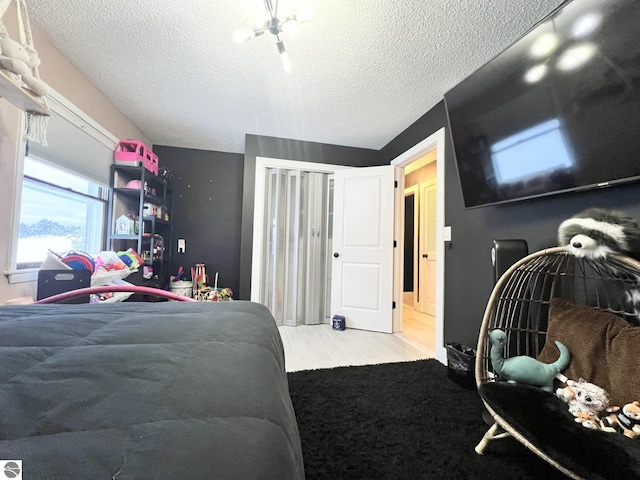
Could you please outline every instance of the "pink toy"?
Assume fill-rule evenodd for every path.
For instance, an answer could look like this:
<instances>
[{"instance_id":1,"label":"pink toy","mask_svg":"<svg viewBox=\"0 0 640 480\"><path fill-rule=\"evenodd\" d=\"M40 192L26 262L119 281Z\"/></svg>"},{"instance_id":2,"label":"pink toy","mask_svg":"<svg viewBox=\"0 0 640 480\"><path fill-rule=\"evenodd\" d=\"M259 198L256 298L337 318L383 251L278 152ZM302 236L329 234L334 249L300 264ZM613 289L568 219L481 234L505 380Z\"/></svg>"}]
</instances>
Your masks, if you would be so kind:
<instances>
[{"instance_id":1,"label":"pink toy","mask_svg":"<svg viewBox=\"0 0 640 480\"><path fill-rule=\"evenodd\" d=\"M120 140L117 145L114 154L115 163L120 165L137 166L143 166L148 170L157 175L158 173L158 158L143 142L136 140Z\"/></svg>"},{"instance_id":2,"label":"pink toy","mask_svg":"<svg viewBox=\"0 0 640 480\"><path fill-rule=\"evenodd\" d=\"M150 171L156 175L158 175L158 157L150 150L148 150L147 153L145 160L145 168Z\"/></svg>"}]
</instances>

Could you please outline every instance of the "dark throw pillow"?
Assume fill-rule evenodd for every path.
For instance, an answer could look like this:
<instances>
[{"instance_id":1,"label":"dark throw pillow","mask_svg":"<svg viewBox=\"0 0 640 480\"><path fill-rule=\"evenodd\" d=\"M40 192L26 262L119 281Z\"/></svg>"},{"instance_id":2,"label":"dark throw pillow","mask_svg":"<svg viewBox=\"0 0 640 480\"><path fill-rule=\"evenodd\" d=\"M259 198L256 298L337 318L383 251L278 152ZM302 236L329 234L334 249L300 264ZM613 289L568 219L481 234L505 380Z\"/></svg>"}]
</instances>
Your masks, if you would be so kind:
<instances>
[{"instance_id":1,"label":"dark throw pillow","mask_svg":"<svg viewBox=\"0 0 640 480\"><path fill-rule=\"evenodd\" d=\"M553 298L550 303L549 319L546 343L538 357L543 363L550 363L556 360L559 354L554 342L559 341L567 347L572 355L568 368L563 372L569 379L576 380L582 378L605 389L610 395L611 405L622 405L640 399L640 327L635 327L616 315L587 306L581 305L559 298Z\"/></svg>"}]
</instances>

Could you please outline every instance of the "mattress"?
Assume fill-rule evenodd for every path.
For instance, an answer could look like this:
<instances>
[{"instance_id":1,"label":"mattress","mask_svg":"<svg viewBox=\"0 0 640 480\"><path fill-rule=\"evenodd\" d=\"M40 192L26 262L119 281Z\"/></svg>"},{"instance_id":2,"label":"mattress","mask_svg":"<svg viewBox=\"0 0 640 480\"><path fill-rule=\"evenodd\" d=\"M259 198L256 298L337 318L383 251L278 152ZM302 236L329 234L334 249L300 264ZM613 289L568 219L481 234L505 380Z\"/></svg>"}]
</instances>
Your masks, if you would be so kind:
<instances>
[{"instance_id":1,"label":"mattress","mask_svg":"<svg viewBox=\"0 0 640 480\"><path fill-rule=\"evenodd\" d=\"M24 479L131 479L135 478L244 479L303 479L304 472L298 428L288 389L281 338L270 312L263 305L235 300L231 302L175 302L80 305L36 305L0 307L0 459L22 460Z\"/></svg>"}]
</instances>

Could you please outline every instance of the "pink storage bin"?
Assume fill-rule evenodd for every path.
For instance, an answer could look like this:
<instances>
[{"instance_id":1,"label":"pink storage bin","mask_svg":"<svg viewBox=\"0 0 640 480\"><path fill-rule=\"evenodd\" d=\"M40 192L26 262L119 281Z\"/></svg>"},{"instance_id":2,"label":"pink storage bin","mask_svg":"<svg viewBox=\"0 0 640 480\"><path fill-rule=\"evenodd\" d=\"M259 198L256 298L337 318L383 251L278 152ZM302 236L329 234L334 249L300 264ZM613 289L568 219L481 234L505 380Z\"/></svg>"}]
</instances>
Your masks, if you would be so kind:
<instances>
[{"instance_id":1,"label":"pink storage bin","mask_svg":"<svg viewBox=\"0 0 640 480\"><path fill-rule=\"evenodd\" d=\"M143 166L156 175L158 174L158 158L143 142L136 140L120 140L117 145L114 154L114 160L116 164L131 166Z\"/></svg>"}]
</instances>

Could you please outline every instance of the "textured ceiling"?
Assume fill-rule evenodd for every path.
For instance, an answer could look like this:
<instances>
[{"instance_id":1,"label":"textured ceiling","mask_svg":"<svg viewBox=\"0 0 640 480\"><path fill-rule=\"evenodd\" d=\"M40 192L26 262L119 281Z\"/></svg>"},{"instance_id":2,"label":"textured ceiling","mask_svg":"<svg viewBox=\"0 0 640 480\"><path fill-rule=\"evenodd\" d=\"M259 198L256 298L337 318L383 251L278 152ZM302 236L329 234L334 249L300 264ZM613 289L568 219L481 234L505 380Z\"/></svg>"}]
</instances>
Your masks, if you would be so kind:
<instances>
[{"instance_id":1,"label":"textured ceiling","mask_svg":"<svg viewBox=\"0 0 640 480\"><path fill-rule=\"evenodd\" d=\"M563 0L279 0L280 19L309 6L316 14L312 23L303 24L297 37L282 36L293 65L292 73L283 72L273 35L268 33L240 46L231 40L234 28L253 26L256 14L264 12L263 0L28 0L31 21L155 144L242 153L246 133L349 146L380 149L441 100L444 93L517 39Z\"/></svg>"}]
</instances>

